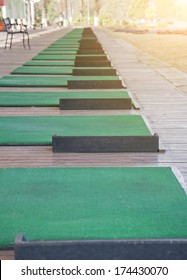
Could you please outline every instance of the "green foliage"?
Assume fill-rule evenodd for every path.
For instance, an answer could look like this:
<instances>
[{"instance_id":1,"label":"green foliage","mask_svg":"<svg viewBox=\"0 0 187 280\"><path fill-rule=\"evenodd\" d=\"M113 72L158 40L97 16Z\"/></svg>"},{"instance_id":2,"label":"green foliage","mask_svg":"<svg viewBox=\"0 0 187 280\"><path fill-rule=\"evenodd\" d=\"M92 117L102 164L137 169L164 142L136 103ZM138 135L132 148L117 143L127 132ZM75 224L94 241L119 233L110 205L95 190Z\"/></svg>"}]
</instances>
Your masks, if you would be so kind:
<instances>
[{"instance_id":1,"label":"green foliage","mask_svg":"<svg viewBox=\"0 0 187 280\"><path fill-rule=\"evenodd\" d=\"M56 19L54 18L58 18L60 15L59 8L56 1L50 1L49 5L47 7L47 17L50 21L51 22L52 22Z\"/></svg>"},{"instance_id":2,"label":"green foliage","mask_svg":"<svg viewBox=\"0 0 187 280\"><path fill-rule=\"evenodd\" d=\"M74 24L87 24L88 20L87 17L82 17L81 16L74 18L73 21Z\"/></svg>"},{"instance_id":3,"label":"green foliage","mask_svg":"<svg viewBox=\"0 0 187 280\"><path fill-rule=\"evenodd\" d=\"M105 16L101 16L99 20L99 24L103 26L109 26L113 25L112 19L109 17Z\"/></svg>"}]
</instances>

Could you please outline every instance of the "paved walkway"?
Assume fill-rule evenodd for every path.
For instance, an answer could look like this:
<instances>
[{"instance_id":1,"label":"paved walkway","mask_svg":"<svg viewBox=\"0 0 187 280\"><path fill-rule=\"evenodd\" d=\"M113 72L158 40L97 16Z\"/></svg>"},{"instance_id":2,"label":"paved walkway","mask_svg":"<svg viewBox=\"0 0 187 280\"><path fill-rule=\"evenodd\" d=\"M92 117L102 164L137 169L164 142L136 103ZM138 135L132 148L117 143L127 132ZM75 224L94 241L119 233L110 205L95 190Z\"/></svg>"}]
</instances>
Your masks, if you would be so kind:
<instances>
[{"instance_id":1,"label":"paved walkway","mask_svg":"<svg viewBox=\"0 0 187 280\"><path fill-rule=\"evenodd\" d=\"M5 167L41 167L50 166L54 167L59 166L169 166L173 167L178 177L183 183L187 183L187 94L187 76L174 68L149 56L123 40L114 38L108 33L101 30L95 30L95 32L114 65L117 69L119 74L126 84L129 91L135 101L139 106L141 110L122 111L81 111L60 111L58 107L48 108L40 108L36 107L26 108L0 108L0 115L91 115L114 114L142 114L148 122L153 131L159 135L160 139L160 147L166 151L157 153L106 153L102 154L92 153L87 153L53 154L50 147L0 147L0 168ZM29 60L35 55L68 31L68 29L53 31L49 31L31 39L31 51L23 49L19 42L15 45L11 51L0 49L0 76L8 75L12 70ZM0 91L10 91L19 89L0 88ZM63 91L67 89L55 89L51 88L50 91L55 90ZM46 90L44 88L39 91ZM29 89L24 90L29 91Z\"/></svg>"},{"instance_id":2,"label":"paved walkway","mask_svg":"<svg viewBox=\"0 0 187 280\"><path fill-rule=\"evenodd\" d=\"M146 155L146 161L142 161L143 166L148 162L153 164L175 166L179 168L186 181L187 169L187 109L187 75L180 71L163 62L161 62L147 54L139 50L125 41L113 38L102 31L97 31L97 35L102 42L105 49L108 53L113 63L118 70L120 75L127 85L129 90L134 98L138 103L141 109L141 114L147 118L154 132L158 134L160 138L161 144L165 149L165 154L160 154L156 157L152 155Z\"/></svg>"}]
</instances>

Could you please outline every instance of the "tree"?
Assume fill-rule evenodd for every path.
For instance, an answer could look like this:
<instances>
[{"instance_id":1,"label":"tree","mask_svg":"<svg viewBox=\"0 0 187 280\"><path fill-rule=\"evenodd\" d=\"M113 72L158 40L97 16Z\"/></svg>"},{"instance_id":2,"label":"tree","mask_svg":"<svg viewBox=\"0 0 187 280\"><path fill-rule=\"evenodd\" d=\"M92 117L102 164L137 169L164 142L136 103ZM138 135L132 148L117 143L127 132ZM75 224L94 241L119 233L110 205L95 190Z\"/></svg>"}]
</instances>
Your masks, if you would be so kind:
<instances>
[{"instance_id":1,"label":"tree","mask_svg":"<svg viewBox=\"0 0 187 280\"><path fill-rule=\"evenodd\" d=\"M145 9L145 18L148 20L153 22L156 18L157 20L157 9L153 1L149 1L148 7Z\"/></svg>"},{"instance_id":2,"label":"tree","mask_svg":"<svg viewBox=\"0 0 187 280\"><path fill-rule=\"evenodd\" d=\"M55 1L51 1L47 7L46 12L47 17L48 21L52 22L61 15L60 14L61 9L59 9L60 7L59 3Z\"/></svg>"},{"instance_id":3,"label":"tree","mask_svg":"<svg viewBox=\"0 0 187 280\"><path fill-rule=\"evenodd\" d=\"M107 18L111 20L120 21L126 20L130 3L131 3L131 0L122 0L124 1L118 0L105 0L104 2L103 0L100 10L100 14L99 12L100 17Z\"/></svg>"},{"instance_id":4,"label":"tree","mask_svg":"<svg viewBox=\"0 0 187 280\"><path fill-rule=\"evenodd\" d=\"M176 0L41 0L40 2L35 4L36 10L36 15L41 18L41 13L43 14L43 18L47 17L48 21L57 18L61 15L66 19L66 2L68 7L69 15L76 19L80 22L88 22L88 17L92 19L93 17L102 19L106 19L106 21L111 22L120 23L124 21L141 19L146 18L150 20L157 19L172 19L187 20L187 4L180 2Z\"/></svg>"},{"instance_id":5,"label":"tree","mask_svg":"<svg viewBox=\"0 0 187 280\"><path fill-rule=\"evenodd\" d=\"M157 10L157 15L158 19L162 19L174 17L176 16L176 0L153 0L154 3Z\"/></svg>"},{"instance_id":6,"label":"tree","mask_svg":"<svg viewBox=\"0 0 187 280\"><path fill-rule=\"evenodd\" d=\"M98 16L99 14L99 13L101 6L100 0L95 0L95 15Z\"/></svg>"},{"instance_id":7,"label":"tree","mask_svg":"<svg viewBox=\"0 0 187 280\"><path fill-rule=\"evenodd\" d=\"M149 2L149 0L131 0L130 5L128 12L128 17L135 20L138 19L146 18L145 17L145 11L148 6Z\"/></svg>"},{"instance_id":8,"label":"tree","mask_svg":"<svg viewBox=\"0 0 187 280\"><path fill-rule=\"evenodd\" d=\"M85 4L84 0L81 0L80 3L80 10L79 8L80 12L80 14L83 18L85 15Z\"/></svg>"}]
</instances>

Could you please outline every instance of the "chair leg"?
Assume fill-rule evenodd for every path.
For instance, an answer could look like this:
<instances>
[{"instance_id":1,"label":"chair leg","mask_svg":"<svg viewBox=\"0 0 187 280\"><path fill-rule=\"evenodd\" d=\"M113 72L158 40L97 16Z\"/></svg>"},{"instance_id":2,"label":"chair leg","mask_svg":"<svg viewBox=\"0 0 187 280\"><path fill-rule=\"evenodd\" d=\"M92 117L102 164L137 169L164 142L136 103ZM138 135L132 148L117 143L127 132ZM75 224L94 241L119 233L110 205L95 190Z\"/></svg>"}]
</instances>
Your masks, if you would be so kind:
<instances>
[{"instance_id":1,"label":"chair leg","mask_svg":"<svg viewBox=\"0 0 187 280\"><path fill-rule=\"evenodd\" d=\"M11 50L12 46L13 34L12 32L11 36L9 49L10 48Z\"/></svg>"},{"instance_id":2,"label":"chair leg","mask_svg":"<svg viewBox=\"0 0 187 280\"><path fill-rule=\"evenodd\" d=\"M27 32L28 40L28 45L29 49L31 49L30 45L30 41L29 34Z\"/></svg>"},{"instance_id":3,"label":"chair leg","mask_svg":"<svg viewBox=\"0 0 187 280\"><path fill-rule=\"evenodd\" d=\"M7 33L5 44L5 48L4 46L5 50L7 48L8 36L10 34Z\"/></svg>"},{"instance_id":4,"label":"chair leg","mask_svg":"<svg viewBox=\"0 0 187 280\"><path fill-rule=\"evenodd\" d=\"M25 45L25 37L23 32L23 44L24 48L26 48Z\"/></svg>"}]
</instances>

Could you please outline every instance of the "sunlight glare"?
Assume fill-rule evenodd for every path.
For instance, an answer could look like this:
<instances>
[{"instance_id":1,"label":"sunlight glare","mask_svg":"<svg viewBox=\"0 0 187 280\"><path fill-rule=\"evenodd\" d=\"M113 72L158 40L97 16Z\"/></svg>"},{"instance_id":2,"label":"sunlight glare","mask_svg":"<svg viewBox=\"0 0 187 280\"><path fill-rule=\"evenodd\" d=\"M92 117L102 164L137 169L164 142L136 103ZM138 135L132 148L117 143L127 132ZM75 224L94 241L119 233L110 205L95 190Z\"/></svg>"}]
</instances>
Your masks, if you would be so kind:
<instances>
[{"instance_id":1,"label":"sunlight glare","mask_svg":"<svg viewBox=\"0 0 187 280\"><path fill-rule=\"evenodd\" d=\"M183 5L187 4L187 0L176 0L178 4Z\"/></svg>"}]
</instances>

